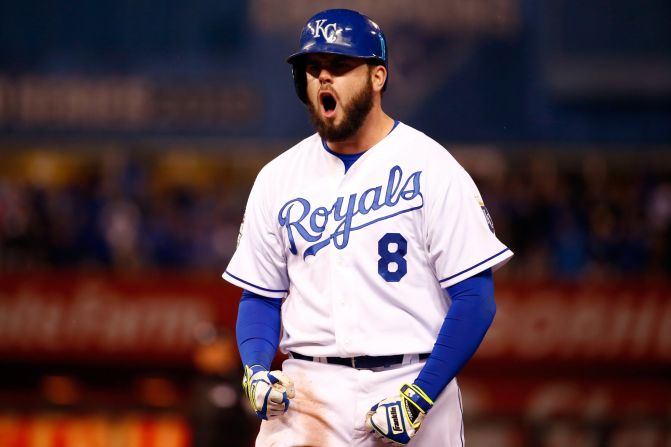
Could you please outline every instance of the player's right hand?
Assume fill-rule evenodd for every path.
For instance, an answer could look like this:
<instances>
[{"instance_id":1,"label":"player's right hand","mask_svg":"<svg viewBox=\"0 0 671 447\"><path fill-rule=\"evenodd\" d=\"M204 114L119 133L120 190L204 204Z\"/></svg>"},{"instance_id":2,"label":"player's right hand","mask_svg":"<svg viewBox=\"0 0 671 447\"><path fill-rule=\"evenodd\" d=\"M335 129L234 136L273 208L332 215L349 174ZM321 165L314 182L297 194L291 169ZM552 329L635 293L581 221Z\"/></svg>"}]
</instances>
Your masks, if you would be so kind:
<instances>
[{"instance_id":1,"label":"player's right hand","mask_svg":"<svg viewBox=\"0 0 671 447\"><path fill-rule=\"evenodd\" d=\"M268 372L264 367L257 365L250 366L245 365L245 370L242 385L245 393L253 409L260 418L267 420L281 416L289 409L289 400L295 397L295 391L293 381L285 374L281 371L276 371Z\"/></svg>"}]
</instances>

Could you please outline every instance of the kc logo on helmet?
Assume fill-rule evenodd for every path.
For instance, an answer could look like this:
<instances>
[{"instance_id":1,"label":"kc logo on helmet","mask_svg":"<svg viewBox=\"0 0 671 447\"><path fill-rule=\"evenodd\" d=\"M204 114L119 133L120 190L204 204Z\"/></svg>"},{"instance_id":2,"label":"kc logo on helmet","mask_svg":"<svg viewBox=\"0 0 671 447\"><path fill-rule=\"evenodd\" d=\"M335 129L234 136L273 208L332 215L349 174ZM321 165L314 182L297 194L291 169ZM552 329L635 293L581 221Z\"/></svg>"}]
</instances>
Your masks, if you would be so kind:
<instances>
[{"instance_id":1,"label":"kc logo on helmet","mask_svg":"<svg viewBox=\"0 0 671 447\"><path fill-rule=\"evenodd\" d=\"M335 42L342 31L342 28L338 28L337 23L324 24L328 21L325 19L320 19L308 24L307 26L315 39L321 35L327 42L331 43Z\"/></svg>"}]
</instances>

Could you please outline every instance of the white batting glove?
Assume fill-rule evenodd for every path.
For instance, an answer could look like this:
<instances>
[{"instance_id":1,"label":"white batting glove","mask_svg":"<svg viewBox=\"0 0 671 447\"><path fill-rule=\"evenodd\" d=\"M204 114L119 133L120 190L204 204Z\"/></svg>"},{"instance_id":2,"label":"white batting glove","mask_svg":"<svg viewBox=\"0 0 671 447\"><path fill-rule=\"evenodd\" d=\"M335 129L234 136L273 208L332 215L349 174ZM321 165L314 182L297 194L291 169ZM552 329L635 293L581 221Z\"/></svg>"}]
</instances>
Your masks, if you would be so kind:
<instances>
[{"instance_id":1,"label":"white batting glove","mask_svg":"<svg viewBox=\"0 0 671 447\"><path fill-rule=\"evenodd\" d=\"M288 410L290 399L295 398L295 390L293 382L288 376L281 371L275 371L269 372L263 367L259 365L254 365L250 367L246 365L242 385L245 393L253 409L260 418L267 420L281 416Z\"/></svg>"},{"instance_id":2,"label":"white batting glove","mask_svg":"<svg viewBox=\"0 0 671 447\"><path fill-rule=\"evenodd\" d=\"M427 412L432 408L433 402L416 384L404 384L400 390L400 394L383 400L371 408L366 417L366 425L377 438L390 445L406 445L415 435L419 429Z\"/></svg>"}]
</instances>

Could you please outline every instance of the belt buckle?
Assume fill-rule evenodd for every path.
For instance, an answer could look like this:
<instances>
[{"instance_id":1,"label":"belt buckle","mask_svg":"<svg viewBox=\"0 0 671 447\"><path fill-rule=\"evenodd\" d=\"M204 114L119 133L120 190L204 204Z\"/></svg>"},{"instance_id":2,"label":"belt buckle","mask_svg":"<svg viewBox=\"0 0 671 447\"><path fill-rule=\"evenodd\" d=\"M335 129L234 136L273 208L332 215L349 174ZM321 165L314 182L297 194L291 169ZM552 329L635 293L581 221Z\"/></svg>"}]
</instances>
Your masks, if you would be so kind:
<instances>
[{"instance_id":1,"label":"belt buckle","mask_svg":"<svg viewBox=\"0 0 671 447\"><path fill-rule=\"evenodd\" d=\"M356 359L357 358L353 357L351 359L351 364L352 368L355 368L356 370Z\"/></svg>"}]
</instances>

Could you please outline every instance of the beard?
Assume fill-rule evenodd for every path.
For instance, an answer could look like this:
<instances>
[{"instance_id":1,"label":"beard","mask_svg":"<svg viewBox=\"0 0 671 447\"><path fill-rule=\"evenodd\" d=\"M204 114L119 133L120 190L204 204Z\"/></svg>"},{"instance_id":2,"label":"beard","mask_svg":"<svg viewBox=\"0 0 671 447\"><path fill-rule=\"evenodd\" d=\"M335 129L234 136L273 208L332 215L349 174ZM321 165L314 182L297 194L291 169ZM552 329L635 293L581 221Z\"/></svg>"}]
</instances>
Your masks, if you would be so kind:
<instances>
[{"instance_id":1,"label":"beard","mask_svg":"<svg viewBox=\"0 0 671 447\"><path fill-rule=\"evenodd\" d=\"M371 78L367 76L367 82L360 91L355 94L347 106L339 103L338 106L342 107L343 115L343 121L339 125L335 125L334 121L322 119L317 109L314 105L312 101L308 101L308 109L311 123L323 140L337 142L344 141L352 137L360 129L373 106L373 90Z\"/></svg>"}]
</instances>

